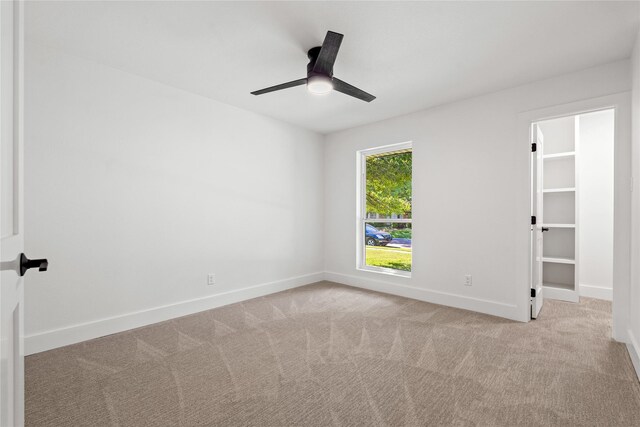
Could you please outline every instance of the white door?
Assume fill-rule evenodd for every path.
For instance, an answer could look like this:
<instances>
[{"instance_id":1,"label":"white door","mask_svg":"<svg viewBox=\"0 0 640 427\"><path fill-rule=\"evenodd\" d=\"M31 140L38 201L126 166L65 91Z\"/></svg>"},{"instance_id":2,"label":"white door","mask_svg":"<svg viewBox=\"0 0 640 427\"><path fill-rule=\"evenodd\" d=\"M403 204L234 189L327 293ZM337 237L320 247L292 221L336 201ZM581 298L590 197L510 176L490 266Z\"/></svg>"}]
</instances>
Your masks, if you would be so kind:
<instances>
[{"instance_id":1,"label":"white door","mask_svg":"<svg viewBox=\"0 0 640 427\"><path fill-rule=\"evenodd\" d=\"M532 256L531 267L531 318L537 318L543 305L543 264L542 260L543 242L543 172L542 161L544 137L538 125L532 123L531 130L531 144L532 148L531 157L531 182L532 186L531 199L532 216L531 235L531 252ZM535 216L535 225L533 220Z\"/></svg>"},{"instance_id":2,"label":"white door","mask_svg":"<svg viewBox=\"0 0 640 427\"><path fill-rule=\"evenodd\" d=\"M1 189L0 206L0 240L1 273L0 283L0 426L19 426L24 424L24 356L23 333L23 282L20 272L20 257L23 251L23 239L22 152L22 127L23 25L23 4L16 1L0 1L0 54L1 58L0 73L0 141L1 145L0 158L0 185Z\"/></svg>"}]
</instances>

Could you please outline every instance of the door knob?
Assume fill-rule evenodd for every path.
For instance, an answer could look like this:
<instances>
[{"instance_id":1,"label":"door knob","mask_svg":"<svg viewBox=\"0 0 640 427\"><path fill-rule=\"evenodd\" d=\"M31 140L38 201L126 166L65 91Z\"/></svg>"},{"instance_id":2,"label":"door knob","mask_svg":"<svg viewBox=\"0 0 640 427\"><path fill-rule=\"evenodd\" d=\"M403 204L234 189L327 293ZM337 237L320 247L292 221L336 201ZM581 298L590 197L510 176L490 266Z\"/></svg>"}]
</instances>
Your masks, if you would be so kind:
<instances>
[{"instance_id":1,"label":"door knob","mask_svg":"<svg viewBox=\"0 0 640 427\"><path fill-rule=\"evenodd\" d=\"M541 230L543 232L549 231L549 228L545 227L542 227Z\"/></svg>"},{"instance_id":2,"label":"door knob","mask_svg":"<svg viewBox=\"0 0 640 427\"><path fill-rule=\"evenodd\" d=\"M23 252L20 256L20 276L24 276L27 270L33 268L37 268L41 271L47 271L48 265L48 259L35 259L29 260Z\"/></svg>"}]
</instances>

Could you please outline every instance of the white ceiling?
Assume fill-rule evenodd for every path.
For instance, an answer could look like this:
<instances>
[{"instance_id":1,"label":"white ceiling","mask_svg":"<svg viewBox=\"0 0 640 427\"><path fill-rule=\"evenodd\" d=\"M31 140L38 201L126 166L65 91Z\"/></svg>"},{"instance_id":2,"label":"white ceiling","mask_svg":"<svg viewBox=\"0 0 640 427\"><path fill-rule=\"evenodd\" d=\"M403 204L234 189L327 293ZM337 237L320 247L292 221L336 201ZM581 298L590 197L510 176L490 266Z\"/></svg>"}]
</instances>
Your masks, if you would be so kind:
<instances>
[{"instance_id":1,"label":"white ceiling","mask_svg":"<svg viewBox=\"0 0 640 427\"><path fill-rule=\"evenodd\" d=\"M332 2L47 2L27 2L26 39L179 88L323 133L327 133L415 111L436 105L629 57L640 22L639 2ZM336 76L379 97L369 104L336 92L323 96L310 95L303 86L256 97L250 91L300 78L306 77L307 49L321 44L327 29L345 34L334 70Z\"/></svg>"}]
</instances>

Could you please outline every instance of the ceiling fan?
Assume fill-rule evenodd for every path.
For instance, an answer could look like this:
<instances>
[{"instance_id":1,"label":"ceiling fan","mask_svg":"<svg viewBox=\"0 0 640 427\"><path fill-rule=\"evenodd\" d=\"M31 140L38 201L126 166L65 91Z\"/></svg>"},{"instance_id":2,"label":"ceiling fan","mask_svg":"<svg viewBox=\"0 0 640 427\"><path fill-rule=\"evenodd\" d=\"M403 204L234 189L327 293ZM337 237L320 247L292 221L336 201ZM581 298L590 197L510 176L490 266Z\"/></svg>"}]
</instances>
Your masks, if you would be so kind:
<instances>
[{"instance_id":1,"label":"ceiling fan","mask_svg":"<svg viewBox=\"0 0 640 427\"><path fill-rule=\"evenodd\" d=\"M306 84L309 91L314 94L325 94L334 90L349 95L367 102L374 100L374 96L343 81L333 77L333 67L344 35L334 32L328 31L322 46L313 47L309 50L307 55L310 61L307 66L307 77L259 90L250 93L254 95L260 95L271 92Z\"/></svg>"}]
</instances>

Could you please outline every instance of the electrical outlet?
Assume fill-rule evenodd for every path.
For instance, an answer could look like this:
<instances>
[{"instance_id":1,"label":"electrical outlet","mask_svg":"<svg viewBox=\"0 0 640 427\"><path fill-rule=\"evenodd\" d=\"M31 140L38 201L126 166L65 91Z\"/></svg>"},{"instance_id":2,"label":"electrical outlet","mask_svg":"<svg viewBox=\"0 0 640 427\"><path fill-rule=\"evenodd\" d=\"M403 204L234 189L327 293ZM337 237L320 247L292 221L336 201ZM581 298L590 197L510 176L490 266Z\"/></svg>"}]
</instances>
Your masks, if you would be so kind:
<instances>
[{"instance_id":1,"label":"electrical outlet","mask_svg":"<svg viewBox=\"0 0 640 427\"><path fill-rule=\"evenodd\" d=\"M211 273L207 275L207 283L209 286L214 285L215 285L215 274Z\"/></svg>"},{"instance_id":2,"label":"electrical outlet","mask_svg":"<svg viewBox=\"0 0 640 427\"><path fill-rule=\"evenodd\" d=\"M465 275L465 279L464 284L466 286L471 286L472 284L472 276L470 275Z\"/></svg>"}]
</instances>

